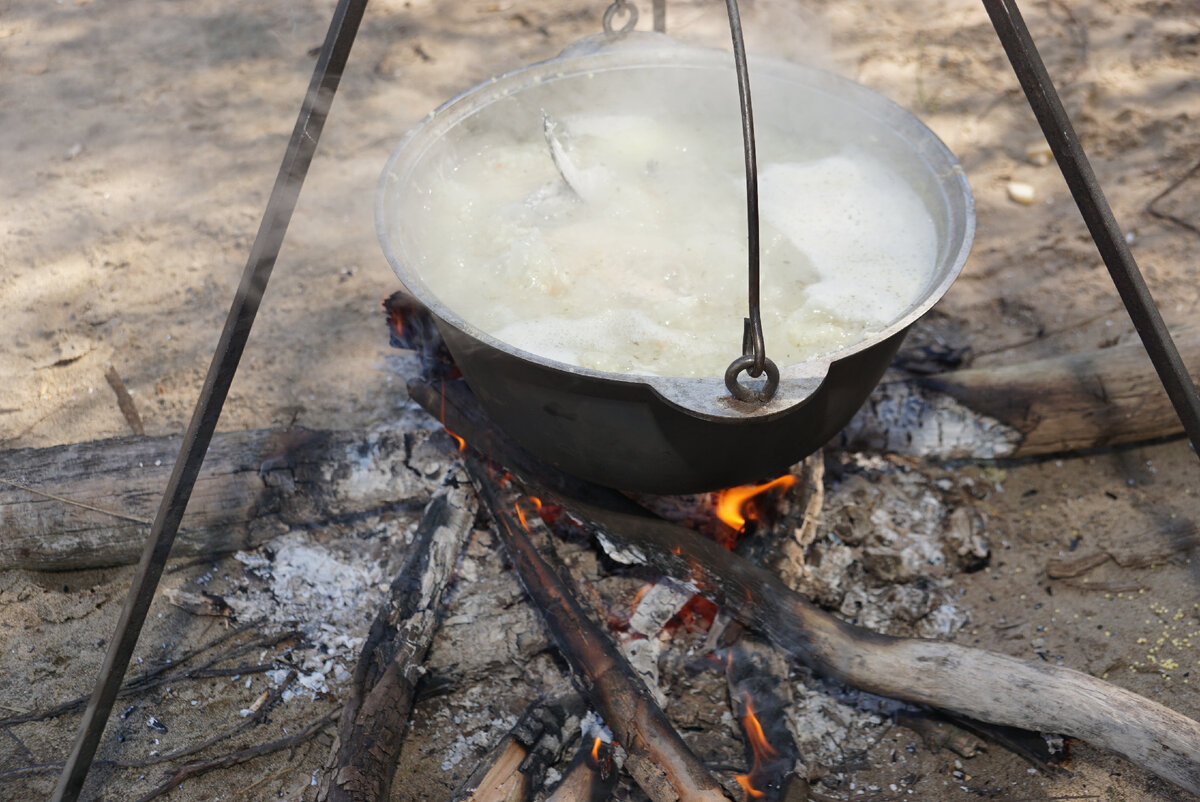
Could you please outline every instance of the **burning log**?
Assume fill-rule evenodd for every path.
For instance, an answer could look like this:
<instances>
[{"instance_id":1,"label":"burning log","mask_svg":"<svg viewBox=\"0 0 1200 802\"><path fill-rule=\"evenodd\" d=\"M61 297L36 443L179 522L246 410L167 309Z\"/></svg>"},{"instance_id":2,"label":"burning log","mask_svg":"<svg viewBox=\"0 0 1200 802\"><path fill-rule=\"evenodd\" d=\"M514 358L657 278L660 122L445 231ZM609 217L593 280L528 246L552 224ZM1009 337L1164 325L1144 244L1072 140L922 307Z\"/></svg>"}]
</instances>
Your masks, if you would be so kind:
<instances>
[{"instance_id":1,"label":"burning log","mask_svg":"<svg viewBox=\"0 0 1200 802\"><path fill-rule=\"evenodd\" d=\"M570 693L558 699L534 702L513 727L485 757L469 778L454 793L449 802L515 802L528 799L531 791L540 787L549 768L555 764L573 739L572 733L579 727L584 707L582 699L578 694Z\"/></svg>"},{"instance_id":2,"label":"burning log","mask_svg":"<svg viewBox=\"0 0 1200 802\"><path fill-rule=\"evenodd\" d=\"M881 450L913 456L940 458L1014 458L1151 440L1182 433L1182 427L1140 342L1016 365L960 370L879 385L865 406L840 435L840 445L853 450ZM1172 333L1181 356L1192 377L1200 375L1200 327L1188 327Z\"/></svg>"},{"instance_id":3,"label":"burning log","mask_svg":"<svg viewBox=\"0 0 1200 802\"><path fill-rule=\"evenodd\" d=\"M192 556L251 549L296 525L356 518L364 514L428 500L430 489L405 463L423 435L364 431L318 431L296 427L286 430L258 430L215 434L172 552L174 556ZM173 437L125 437L40 449L18 449L0 455L0 519L5 535L0 541L0 569L70 570L136 563L182 439Z\"/></svg>"},{"instance_id":4,"label":"burning log","mask_svg":"<svg viewBox=\"0 0 1200 802\"><path fill-rule=\"evenodd\" d=\"M683 528L652 517L621 494L591 484L574 496L583 483L535 460L488 422L464 385L447 383L443 418L474 445L538 487L577 518L593 525L611 554L651 565L663 573L689 583L812 670L869 692L956 712L983 721L1035 731L1059 732L1109 750L1194 793L1200 792L1200 724L1157 703L1081 672L938 641L887 636L846 623L816 607L772 573ZM410 382L410 395L424 406L441 407L442 394L420 382Z\"/></svg>"},{"instance_id":5,"label":"burning log","mask_svg":"<svg viewBox=\"0 0 1200 802\"><path fill-rule=\"evenodd\" d=\"M680 800L703 802L728 802L720 787L680 737L612 641L587 617L571 589L538 549L546 547L546 529L532 509L527 512L511 491L502 491L474 457L467 456L467 467L485 505L490 509L500 537L524 585L590 701L595 705L628 755L624 766L654 802L673 802Z\"/></svg>"},{"instance_id":6,"label":"burning log","mask_svg":"<svg viewBox=\"0 0 1200 802\"><path fill-rule=\"evenodd\" d=\"M605 742L599 736L589 739L585 739L564 779L545 802L607 802L616 783L617 775L613 760L613 749L612 744Z\"/></svg>"},{"instance_id":7,"label":"burning log","mask_svg":"<svg viewBox=\"0 0 1200 802\"><path fill-rule=\"evenodd\" d=\"M476 501L468 489L456 485L457 471L446 476L446 484L429 503L416 531L409 551L391 586L389 599L375 619L362 650L340 718L338 734L332 746L317 799L321 802L345 802L387 799L425 655L440 622L443 593L474 522Z\"/></svg>"}]
</instances>

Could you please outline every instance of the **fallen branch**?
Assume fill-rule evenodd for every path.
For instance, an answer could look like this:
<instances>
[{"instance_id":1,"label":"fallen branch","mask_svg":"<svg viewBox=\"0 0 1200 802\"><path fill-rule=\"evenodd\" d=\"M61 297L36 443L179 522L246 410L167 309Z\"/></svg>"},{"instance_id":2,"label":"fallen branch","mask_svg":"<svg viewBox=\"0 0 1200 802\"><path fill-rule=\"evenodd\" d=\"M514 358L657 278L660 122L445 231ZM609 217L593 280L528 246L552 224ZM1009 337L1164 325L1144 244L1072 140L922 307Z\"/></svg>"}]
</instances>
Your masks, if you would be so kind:
<instances>
[{"instance_id":1,"label":"fallen branch","mask_svg":"<svg viewBox=\"0 0 1200 802\"><path fill-rule=\"evenodd\" d=\"M136 435L145 435L144 427L134 402L122 379L114 366L110 365L105 374L106 380L116 396L119 408L126 420L132 433Z\"/></svg>"},{"instance_id":2,"label":"fallen branch","mask_svg":"<svg viewBox=\"0 0 1200 802\"><path fill-rule=\"evenodd\" d=\"M573 692L561 698L548 701L538 700L531 705L514 726L483 759L469 778L452 795L450 802L513 802L527 799L532 791L541 787L548 769L556 763L573 740L584 710L583 700Z\"/></svg>"},{"instance_id":3,"label":"fallen branch","mask_svg":"<svg viewBox=\"0 0 1200 802\"><path fill-rule=\"evenodd\" d=\"M213 675L212 665L236 655L240 651L250 646L261 647L273 645L280 639L295 636L295 632L285 632L275 636L239 645L210 659L195 669L181 668L182 664L234 637L262 625L262 620L256 620L227 631L207 643L192 649L177 657L126 680L118 694L119 699L163 684L206 677ZM76 697L43 710L27 711L0 720L0 725L17 724L53 718L84 706L91 698L90 694ZM246 668L240 667L233 673L258 673L278 667L272 664Z\"/></svg>"},{"instance_id":4,"label":"fallen branch","mask_svg":"<svg viewBox=\"0 0 1200 802\"><path fill-rule=\"evenodd\" d=\"M150 802L176 788L187 779L199 776L216 769L227 768L251 761L259 757L287 749L292 749L309 740L338 718L341 709L335 709L317 720L304 729L292 735L209 759L189 763L176 770L170 778L145 795L139 798L136 802Z\"/></svg>"},{"instance_id":5,"label":"fallen branch","mask_svg":"<svg viewBox=\"0 0 1200 802\"><path fill-rule=\"evenodd\" d=\"M609 637L588 618L571 589L539 553L534 541L547 542L545 527L530 506L528 514L516 505L516 494L502 491L474 457L467 455L467 468L484 504L490 509L500 537L525 587L584 691L628 754L624 766L654 802L697 801L728 802L719 786L684 742Z\"/></svg>"},{"instance_id":6,"label":"fallen branch","mask_svg":"<svg viewBox=\"0 0 1200 802\"><path fill-rule=\"evenodd\" d=\"M215 435L172 552L177 557L251 549L296 525L352 520L370 512L428 500L429 486L404 464L417 434L313 431L297 427L289 430L256 430ZM0 453L0 519L6 535L0 541L0 570L11 568L35 570L69 570L135 563L139 558L149 526L180 447L180 436L164 437L126 437L38 449L20 449Z\"/></svg>"},{"instance_id":7,"label":"fallen branch","mask_svg":"<svg viewBox=\"0 0 1200 802\"><path fill-rule=\"evenodd\" d=\"M1141 343L1135 343L1014 365L968 369L881 384L836 441L850 450L886 451L913 456L939 458L1011 458L1080 450L1157 439L1182 433L1183 429ZM1188 327L1172 333L1185 365L1193 377L1200 376L1200 327Z\"/></svg>"},{"instance_id":8,"label":"fallen branch","mask_svg":"<svg viewBox=\"0 0 1200 802\"><path fill-rule=\"evenodd\" d=\"M665 574L689 583L813 670L869 692L948 710L985 721L1036 731L1059 732L1109 750L1190 791L1200 793L1200 724L1155 702L1080 672L938 641L885 636L838 620L787 587L776 575L681 527L650 517L621 494L591 485L584 500L571 494L581 482L537 461L488 423L465 389L446 383L445 421L476 448L490 448L488 455L541 488L577 518L594 525L616 553L649 564ZM410 382L410 394L420 399L423 389Z\"/></svg>"},{"instance_id":9,"label":"fallen branch","mask_svg":"<svg viewBox=\"0 0 1200 802\"><path fill-rule=\"evenodd\" d=\"M403 563L391 585L390 596L373 623L361 653L339 723L338 735L332 746L317 799L321 802L361 802L387 799L425 656L441 619L442 596L474 522L476 503L470 490L456 486L456 472L449 473L446 486L435 495L427 507Z\"/></svg>"}]
</instances>

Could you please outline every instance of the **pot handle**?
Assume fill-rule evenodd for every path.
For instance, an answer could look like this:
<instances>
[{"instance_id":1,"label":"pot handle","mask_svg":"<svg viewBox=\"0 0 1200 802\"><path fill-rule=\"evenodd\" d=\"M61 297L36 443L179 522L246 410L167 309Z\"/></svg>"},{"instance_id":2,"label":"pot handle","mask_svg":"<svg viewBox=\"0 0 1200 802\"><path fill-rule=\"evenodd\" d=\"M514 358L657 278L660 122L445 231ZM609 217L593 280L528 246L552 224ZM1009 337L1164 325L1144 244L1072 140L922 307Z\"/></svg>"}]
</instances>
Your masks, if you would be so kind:
<instances>
[{"instance_id":1,"label":"pot handle","mask_svg":"<svg viewBox=\"0 0 1200 802\"><path fill-rule=\"evenodd\" d=\"M702 418L721 421L732 421L762 417L773 417L805 403L821 388L828 376L829 363L819 362L789 366L782 372L775 396L767 403L738 401L729 393L722 378L669 378L647 377L645 381L666 402L689 414Z\"/></svg>"}]
</instances>

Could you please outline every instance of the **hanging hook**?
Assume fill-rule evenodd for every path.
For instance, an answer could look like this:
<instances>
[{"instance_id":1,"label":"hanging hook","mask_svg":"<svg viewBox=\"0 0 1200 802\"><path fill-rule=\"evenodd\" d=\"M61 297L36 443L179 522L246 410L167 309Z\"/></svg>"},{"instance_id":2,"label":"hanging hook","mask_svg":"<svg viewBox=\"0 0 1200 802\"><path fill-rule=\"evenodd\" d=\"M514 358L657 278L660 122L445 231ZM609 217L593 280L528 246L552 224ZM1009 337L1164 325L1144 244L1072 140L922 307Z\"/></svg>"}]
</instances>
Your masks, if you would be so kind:
<instances>
[{"instance_id":1,"label":"hanging hook","mask_svg":"<svg viewBox=\"0 0 1200 802\"><path fill-rule=\"evenodd\" d=\"M725 383L731 394L739 400L765 403L773 397L778 386L779 372L774 363L766 357L761 318L760 295L760 265L758 189L754 128L747 62L738 8L736 0L726 0L739 90L745 159L746 195L747 199L748 295L749 316L745 320L743 339L743 354L730 365L725 374ZM752 390L738 383L738 376L745 369L753 379L767 373L767 382L759 391Z\"/></svg>"},{"instance_id":2,"label":"hanging hook","mask_svg":"<svg viewBox=\"0 0 1200 802\"><path fill-rule=\"evenodd\" d=\"M614 0L604 12L602 20L604 32L611 36L618 36L629 32L635 27L638 19L638 11L636 6L626 0ZM614 28L613 21L619 15L629 15L620 28Z\"/></svg>"}]
</instances>

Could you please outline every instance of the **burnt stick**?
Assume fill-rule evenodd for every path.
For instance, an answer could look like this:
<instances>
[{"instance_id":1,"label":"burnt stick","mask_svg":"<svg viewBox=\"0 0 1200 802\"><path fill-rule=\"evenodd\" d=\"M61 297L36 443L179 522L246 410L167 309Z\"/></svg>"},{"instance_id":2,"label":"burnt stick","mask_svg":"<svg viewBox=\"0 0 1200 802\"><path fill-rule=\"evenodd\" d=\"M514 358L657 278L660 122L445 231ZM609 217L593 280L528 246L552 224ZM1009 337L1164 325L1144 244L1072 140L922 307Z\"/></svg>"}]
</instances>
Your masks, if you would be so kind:
<instances>
[{"instance_id":1,"label":"burnt stick","mask_svg":"<svg viewBox=\"0 0 1200 802\"><path fill-rule=\"evenodd\" d=\"M545 802L606 802L613 798L612 793L618 775L613 762L613 749L611 744L603 742L598 738L586 738L581 744L576 756L563 779Z\"/></svg>"},{"instance_id":2,"label":"burnt stick","mask_svg":"<svg viewBox=\"0 0 1200 802\"><path fill-rule=\"evenodd\" d=\"M389 597L376 616L363 647L339 721L338 732L330 751L317 799L321 802L358 802L387 799L408 722L422 664L440 622L443 593L474 522L476 502L468 488L455 485L456 471L448 473L443 487L429 503L404 560L391 585Z\"/></svg>"},{"instance_id":3,"label":"burnt stick","mask_svg":"<svg viewBox=\"0 0 1200 802\"><path fill-rule=\"evenodd\" d=\"M728 802L720 787L681 738L611 639L588 618L572 589L539 552L549 540L546 529L530 503L524 526L518 519L517 494L501 489L486 467L470 454L465 456L466 466L485 506L489 508L501 540L523 584L564 657L568 660L585 696L595 705L628 755L624 766L654 802L673 802L680 800L703 802Z\"/></svg>"}]
</instances>

